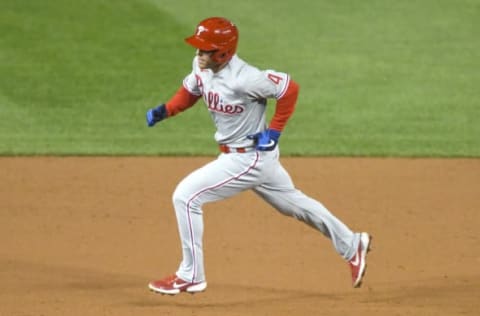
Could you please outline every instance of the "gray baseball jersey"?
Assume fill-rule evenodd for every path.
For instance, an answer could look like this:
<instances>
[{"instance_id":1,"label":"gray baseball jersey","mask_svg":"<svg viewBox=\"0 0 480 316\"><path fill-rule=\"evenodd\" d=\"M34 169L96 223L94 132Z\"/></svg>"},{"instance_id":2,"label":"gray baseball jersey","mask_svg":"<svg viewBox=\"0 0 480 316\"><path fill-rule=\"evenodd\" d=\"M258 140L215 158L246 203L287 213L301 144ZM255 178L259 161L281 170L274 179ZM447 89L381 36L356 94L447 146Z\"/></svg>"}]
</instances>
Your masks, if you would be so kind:
<instances>
[{"instance_id":1,"label":"gray baseball jersey","mask_svg":"<svg viewBox=\"0 0 480 316\"><path fill-rule=\"evenodd\" d=\"M235 54L226 67L216 74L209 69L199 69L196 56L193 61L193 70L184 80L183 85L192 95L202 95L217 129L215 136L217 143L228 144L233 147L247 147L253 145L252 140L247 139L246 136L263 130L266 126L265 112L267 99L271 98L280 99L286 91L290 79L287 74L270 70L262 71L248 64Z\"/></svg>"}]
</instances>

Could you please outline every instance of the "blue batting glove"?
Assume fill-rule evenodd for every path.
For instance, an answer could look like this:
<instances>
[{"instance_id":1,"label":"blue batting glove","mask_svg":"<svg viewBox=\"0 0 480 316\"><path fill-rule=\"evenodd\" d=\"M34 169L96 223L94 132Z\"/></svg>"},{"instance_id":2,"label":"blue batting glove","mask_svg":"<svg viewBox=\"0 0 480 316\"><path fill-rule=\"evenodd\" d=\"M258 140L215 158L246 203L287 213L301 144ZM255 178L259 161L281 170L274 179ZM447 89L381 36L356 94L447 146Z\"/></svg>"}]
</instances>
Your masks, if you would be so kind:
<instances>
[{"instance_id":1,"label":"blue batting glove","mask_svg":"<svg viewBox=\"0 0 480 316\"><path fill-rule=\"evenodd\" d=\"M260 151L271 151L277 146L279 138L281 134L281 132L272 129L268 129L261 132L252 135L248 135L247 138L249 139L253 139L255 142L255 148Z\"/></svg>"},{"instance_id":2,"label":"blue batting glove","mask_svg":"<svg viewBox=\"0 0 480 316\"><path fill-rule=\"evenodd\" d=\"M154 126L156 123L166 118L167 118L168 115L165 104L162 104L154 108L147 111L146 116L147 125L150 127Z\"/></svg>"}]
</instances>

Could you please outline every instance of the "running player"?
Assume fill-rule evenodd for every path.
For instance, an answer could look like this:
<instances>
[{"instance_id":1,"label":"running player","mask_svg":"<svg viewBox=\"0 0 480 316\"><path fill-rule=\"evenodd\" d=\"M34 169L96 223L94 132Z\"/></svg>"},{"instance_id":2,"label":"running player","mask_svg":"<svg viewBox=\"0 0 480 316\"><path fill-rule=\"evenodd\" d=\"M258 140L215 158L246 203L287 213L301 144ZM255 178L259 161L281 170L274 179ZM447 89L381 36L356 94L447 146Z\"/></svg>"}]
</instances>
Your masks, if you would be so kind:
<instances>
[{"instance_id":1,"label":"running player","mask_svg":"<svg viewBox=\"0 0 480 316\"><path fill-rule=\"evenodd\" d=\"M295 217L318 230L331 240L337 253L347 261L351 270L353 287L359 287L366 268L366 256L370 246L371 236L366 233L353 232L320 203L296 189L289 175L280 163L278 144L282 132L295 107L299 87L288 74L271 70L260 70L241 59L236 53L238 38L237 26L225 18L213 17L200 21L193 35L184 40L197 49L193 62L192 72L186 76L181 87L168 102L147 111L147 125L152 126L164 119L170 118L194 105L202 97L216 127L215 137L221 152L217 159L194 171L179 183L173 195L173 201L182 246L183 258L176 273L163 279L149 283L149 288L158 293L174 295L183 292L195 293L205 290L207 286L204 265L202 238L203 234L202 204L220 200L250 189L284 215ZM275 111L270 123L266 121L266 101L269 97L276 99Z\"/></svg>"}]
</instances>

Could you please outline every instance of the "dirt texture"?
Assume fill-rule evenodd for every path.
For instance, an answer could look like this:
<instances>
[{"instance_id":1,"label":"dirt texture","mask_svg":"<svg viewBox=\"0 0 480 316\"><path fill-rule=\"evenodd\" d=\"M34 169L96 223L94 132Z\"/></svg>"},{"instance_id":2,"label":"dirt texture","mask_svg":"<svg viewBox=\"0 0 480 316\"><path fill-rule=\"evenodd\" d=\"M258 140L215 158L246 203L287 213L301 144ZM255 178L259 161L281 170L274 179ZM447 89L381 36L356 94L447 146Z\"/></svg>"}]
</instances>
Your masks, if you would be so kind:
<instances>
[{"instance_id":1,"label":"dirt texture","mask_svg":"<svg viewBox=\"0 0 480 316\"><path fill-rule=\"evenodd\" d=\"M334 250L330 241L318 232L295 219L283 216L251 192L245 192L230 199L205 205L204 210L205 229L204 242L208 287L206 292L194 295L162 296L148 291L147 282L173 273L180 261L180 245L171 196L177 183L187 174L214 158L104 157L4 157L0 160L0 280L0 316L57 315L181 315L276 315L369 315L480 315L480 159L377 159L355 158L283 158L282 162L291 175L297 187L323 204L355 231L369 231L374 237L363 288L353 290L348 265Z\"/></svg>"}]
</instances>

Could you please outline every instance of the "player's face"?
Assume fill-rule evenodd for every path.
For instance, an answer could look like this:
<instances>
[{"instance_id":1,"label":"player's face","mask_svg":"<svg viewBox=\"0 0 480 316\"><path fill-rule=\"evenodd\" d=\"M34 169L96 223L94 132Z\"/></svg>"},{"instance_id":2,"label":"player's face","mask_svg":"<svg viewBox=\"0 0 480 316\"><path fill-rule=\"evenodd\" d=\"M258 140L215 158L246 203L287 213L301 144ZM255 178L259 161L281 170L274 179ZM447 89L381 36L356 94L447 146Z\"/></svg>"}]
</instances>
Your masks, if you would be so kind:
<instances>
[{"instance_id":1,"label":"player's face","mask_svg":"<svg viewBox=\"0 0 480 316\"><path fill-rule=\"evenodd\" d=\"M215 72L222 68L223 64L219 64L214 61L213 62L212 56L214 53L214 51L211 51L197 50L197 52L198 60L197 58L199 68L202 69L210 69L214 71Z\"/></svg>"},{"instance_id":2,"label":"player's face","mask_svg":"<svg viewBox=\"0 0 480 316\"><path fill-rule=\"evenodd\" d=\"M197 50L198 62L198 64L201 69L205 69L212 68L216 63L213 62L212 57L212 56L214 52L212 51Z\"/></svg>"}]
</instances>

